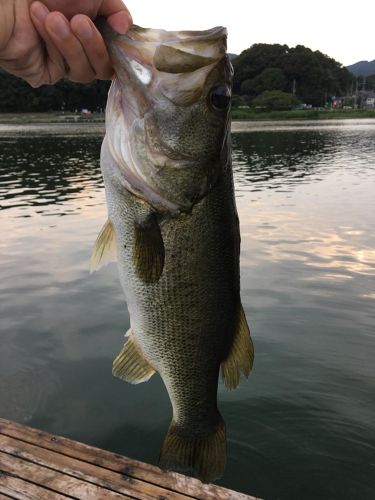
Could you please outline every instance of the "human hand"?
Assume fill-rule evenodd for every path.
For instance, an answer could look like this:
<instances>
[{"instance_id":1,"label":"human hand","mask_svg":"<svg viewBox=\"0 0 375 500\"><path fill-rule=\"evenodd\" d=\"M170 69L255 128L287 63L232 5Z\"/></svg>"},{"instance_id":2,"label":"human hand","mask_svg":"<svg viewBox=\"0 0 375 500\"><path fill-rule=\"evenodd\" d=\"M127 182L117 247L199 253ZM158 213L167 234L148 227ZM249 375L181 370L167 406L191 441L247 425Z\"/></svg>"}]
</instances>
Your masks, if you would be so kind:
<instances>
[{"instance_id":1,"label":"human hand","mask_svg":"<svg viewBox=\"0 0 375 500\"><path fill-rule=\"evenodd\" d=\"M104 15L113 28L120 33L125 33L132 22L131 17L121 0L43 0L43 2L30 0L0 0L0 65L9 72L22 78L35 87L45 84L52 84L64 77L77 82L86 83L96 79L110 79L114 73L103 39L91 20L100 15Z\"/></svg>"}]
</instances>

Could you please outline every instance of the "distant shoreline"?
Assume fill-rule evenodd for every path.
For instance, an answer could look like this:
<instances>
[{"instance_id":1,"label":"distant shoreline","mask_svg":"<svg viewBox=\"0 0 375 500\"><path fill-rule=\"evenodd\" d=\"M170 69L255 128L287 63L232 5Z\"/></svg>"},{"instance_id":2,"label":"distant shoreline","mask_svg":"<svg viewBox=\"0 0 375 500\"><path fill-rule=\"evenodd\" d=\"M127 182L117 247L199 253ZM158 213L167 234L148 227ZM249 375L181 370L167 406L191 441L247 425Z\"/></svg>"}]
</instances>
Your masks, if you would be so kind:
<instances>
[{"instance_id":1,"label":"distant shoreline","mask_svg":"<svg viewBox=\"0 0 375 500\"><path fill-rule=\"evenodd\" d=\"M89 116L73 113L50 112L48 113L0 113L0 124L22 124L22 125L35 123L39 124L54 123L60 123L67 124L72 123L76 124L93 123L104 123L105 119L105 115L102 113L95 113Z\"/></svg>"},{"instance_id":2,"label":"distant shoreline","mask_svg":"<svg viewBox=\"0 0 375 500\"><path fill-rule=\"evenodd\" d=\"M232 113L232 131L241 131L241 130L267 127L273 124L278 127L281 126L290 126L297 127L320 122L320 124L328 124L336 122L341 123L347 120L375 119L375 110L371 111L355 110L303 110L259 112L249 109L234 109ZM3 128L8 126L14 130L27 126L44 127L50 124L58 125L55 130L51 130L51 133L58 133L61 127L61 133L71 131L74 135L76 130L86 130L88 134L97 131L104 131L105 123L105 115L101 113L84 116L72 113L54 113L0 113L0 124Z\"/></svg>"},{"instance_id":3,"label":"distant shoreline","mask_svg":"<svg viewBox=\"0 0 375 500\"><path fill-rule=\"evenodd\" d=\"M363 119L375 119L375 110L300 110L260 112L249 109L234 109L232 112L232 120L235 122L241 122L280 121L290 121L309 120L313 121L328 120ZM105 114L93 114L88 116L72 113L63 113L51 112L49 113L0 113L0 124L5 125L49 124L49 123L82 125L96 123L104 123L105 119Z\"/></svg>"},{"instance_id":4,"label":"distant shoreline","mask_svg":"<svg viewBox=\"0 0 375 500\"><path fill-rule=\"evenodd\" d=\"M314 109L282 111L258 111L251 109L232 109L232 117L233 121L241 120L248 121L262 121L269 120L273 121L286 120L334 120L357 119L364 119L375 118L375 110L360 110L350 109L346 110L340 109L334 110L318 109Z\"/></svg>"}]
</instances>

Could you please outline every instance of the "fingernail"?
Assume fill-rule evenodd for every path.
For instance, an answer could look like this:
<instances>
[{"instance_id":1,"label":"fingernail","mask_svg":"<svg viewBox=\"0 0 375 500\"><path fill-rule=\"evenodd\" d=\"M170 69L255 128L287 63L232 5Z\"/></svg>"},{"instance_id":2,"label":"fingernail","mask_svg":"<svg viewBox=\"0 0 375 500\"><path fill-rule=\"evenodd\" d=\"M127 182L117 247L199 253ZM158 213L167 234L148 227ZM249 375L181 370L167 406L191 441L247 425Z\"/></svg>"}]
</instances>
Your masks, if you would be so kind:
<instances>
[{"instance_id":1,"label":"fingernail","mask_svg":"<svg viewBox=\"0 0 375 500\"><path fill-rule=\"evenodd\" d=\"M70 26L67 21L65 21L63 17L59 15L54 17L50 20L50 25L51 29L57 37L62 38L67 38L70 34Z\"/></svg>"},{"instance_id":2,"label":"fingernail","mask_svg":"<svg viewBox=\"0 0 375 500\"><path fill-rule=\"evenodd\" d=\"M91 25L89 21L87 20L81 20L78 26L77 27L77 33L81 38L85 39L89 39L91 38L93 34L93 30Z\"/></svg>"},{"instance_id":3,"label":"fingernail","mask_svg":"<svg viewBox=\"0 0 375 500\"><path fill-rule=\"evenodd\" d=\"M40 23L44 23L45 20L49 12L49 11L43 4L39 2L36 2L31 5L31 11L33 15Z\"/></svg>"}]
</instances>

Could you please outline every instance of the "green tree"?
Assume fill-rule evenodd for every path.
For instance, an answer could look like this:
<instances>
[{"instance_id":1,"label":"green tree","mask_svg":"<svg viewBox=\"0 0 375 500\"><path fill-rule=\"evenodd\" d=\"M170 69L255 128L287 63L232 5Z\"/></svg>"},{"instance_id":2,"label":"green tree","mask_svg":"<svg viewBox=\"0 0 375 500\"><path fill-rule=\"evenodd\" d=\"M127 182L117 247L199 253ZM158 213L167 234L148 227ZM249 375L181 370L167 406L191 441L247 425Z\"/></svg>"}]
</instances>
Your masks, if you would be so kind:
<instances>
[{"instance_id":1,"label":"green tree","mask_svg":"<svg viewBox=\"0 0 375 500\"><path fill-rule=\"evenodd\" d=\"M35 89L29 86L26 82L11 75L0 69L0 112L16 112L59 111L63 109L69 111L81 110L83 107L94 111L105 108L108 90L110 82L104 81L95 81L86 85L78 84L63 80L52 86L45 86Z\"/></svg>"},{"instance_id":2,"label":"green tree","mask_svg":"<svg viewBox=\"0 0 375 500\"><path fill-rule=\"evenodd\" d=\"M236 93L240 93L241 84L245 80L250 80L256 77L264 70L268 68L280 68L280 61L282 61L288 50L288 45L258 43L253 45L244 51L233 60L234 74L233 88Z\"/></svg>"},{"instance_id":3,"label":"green tree","mask_svg":"<svg viewBox=\"0 0 375 500\"><path fill-rule=\"evenodd\" d=\"M243 97L234 94L233 96L232 94L232 103L231 101L232 108L237 108L240 106L244 106L248 105L248 103Z\"/></svg>"},{"instance_id":4,"label":"green tree","mask_svg":"<svg viewBox=\"0 0 375 500\"><path fill-rule=\"evenodd\" d=\"M253 96L258 95L267 90L285 90L287 84L287 80L284 73L281 69L277 68L266 68L258 75L252 79L244 80L241 85L240 90L243 95Z\"/></svg>"},{"instance_id":5,"label":"green tree","mask_svg":"<svg viewBox=\"0 0 375 500\"><path fill-rule=\"evenodd\" d=\"M297 96L301 101L317 106L323 105L333 94L342 96L349 93L354 77L351 73L338 62L318 51L314 51L301 45L291 48L286 45L274 44L255 44L240 54L233 62L235 72L234 77L234 91L242 95L255 96L267 90L285 90L290 92L294 87Z\"/></svg>"},{"instance_id":6,"label":"green tree","mask_svg":"<svg viewBox=\"0 0 375 500\"><path fill-rule=\"evenodd\" d=\"M292 94L277 90L272 90L270 91L265 91L257 97L253 99L251 103L253 107L258 108L263 108L269 111L278 110L287 110L292 108L301 102Z\"/></svg>"}]
</instances>

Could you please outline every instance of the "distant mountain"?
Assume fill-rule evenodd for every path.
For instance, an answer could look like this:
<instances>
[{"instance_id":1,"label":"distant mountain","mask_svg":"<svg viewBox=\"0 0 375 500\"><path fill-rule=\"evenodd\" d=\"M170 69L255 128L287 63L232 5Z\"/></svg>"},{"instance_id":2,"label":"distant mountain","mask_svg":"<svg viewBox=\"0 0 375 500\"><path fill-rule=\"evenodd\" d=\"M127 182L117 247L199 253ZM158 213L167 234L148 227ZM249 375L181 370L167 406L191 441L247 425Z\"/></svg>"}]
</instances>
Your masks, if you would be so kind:
<instances>
[{"instance_id":1,"label":"distant mountain","mask_svg":"<svg viewBox=\"0 0 375 500\"><path fill-rule=\"evenodd\" d=\"M237 57L237 55L238 54L228 53L229 58L231 61Z\"/></svg>"},{"instance_id":2,"label":"distant mountain","mask_svg":"<svg viewBox=\"0 0 375 500\"><path fill-rule=\"evenodd\" d=\"M356 76L366 76L374 75L375 73L375 60L371 61L360 61L347 67L348 70Z\"/></svg>"}]
</instances>

